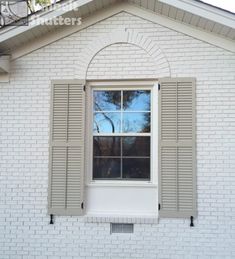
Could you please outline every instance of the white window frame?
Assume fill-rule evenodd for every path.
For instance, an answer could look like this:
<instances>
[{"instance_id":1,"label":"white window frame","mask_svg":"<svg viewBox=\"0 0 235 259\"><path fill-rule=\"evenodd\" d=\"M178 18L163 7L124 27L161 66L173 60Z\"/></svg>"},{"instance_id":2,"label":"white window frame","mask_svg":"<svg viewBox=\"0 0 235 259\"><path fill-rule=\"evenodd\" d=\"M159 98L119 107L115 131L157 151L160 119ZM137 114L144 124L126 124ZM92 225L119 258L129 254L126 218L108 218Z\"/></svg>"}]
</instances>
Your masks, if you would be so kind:
<instances>
[{"instance_id":1,"label":"white window frame","mask_svg":"<svg viewBox=\"0 0 235 259\"><path fill-rule=\"evenodd\" d=\"M146 187L156 185L157 187L158 179L158 84L157 80L117 80L113 81L105 80L103 81L91 81L87 82L86 87L86 119L85 150L85 165L86 185L89 186L128 186L126 187L135 186L139 186ZM150 180L108 180L101 180L103 179L95 180L93 178L93 172L92 168L93 158L93 91L98 89L99 90L151 90L151 132L150 136L151 140L150 159L150 169ZM133 136L137 135L139 134L134 133ZM142 133L141 136L145 136Z\"/></svg>"}]
</instances>

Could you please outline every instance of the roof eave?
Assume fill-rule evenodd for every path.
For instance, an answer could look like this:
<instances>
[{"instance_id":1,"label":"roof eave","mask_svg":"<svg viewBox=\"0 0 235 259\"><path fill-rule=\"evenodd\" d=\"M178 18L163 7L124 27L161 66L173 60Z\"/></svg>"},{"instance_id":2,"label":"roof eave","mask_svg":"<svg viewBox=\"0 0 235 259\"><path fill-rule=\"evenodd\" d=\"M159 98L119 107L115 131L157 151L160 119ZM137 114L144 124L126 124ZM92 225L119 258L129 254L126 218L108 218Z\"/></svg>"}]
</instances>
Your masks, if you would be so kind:
<instances>
[{"instance_id":1,"label":"roof eave","mask_svg":"<svg viewBox=\"0 0 235 259\"><path fill-rule=\"evenodd\" d=\"M75 0L71 1L72 0L64 2L63 2L56 6L55 9L48 8L42 12L36 13L33 15L29 17L28 26L14 26L3 28L0 32L0 38L1 38L0 42L3 42L15 36L25 32L32 29L40 26L40 24L38 23L34 23L32 22L37 16L40 20L40 18L44 20L50 20L59 16L63 15L68 12L71 11L76 8L79 8L84 5L88 4L88 3L94 1L92 0Z\"/></svg>"},{"instance_id":2,"label":"roof eave","mask_svg":"<svg viewBox=\"0 0 235 259\"><path fill-rule=\"evenodd\" d=\"M196 15L200 15L202 17L210 20L215 22L219 22L221 24L232 28L235 29L235 16L234 14L213 6L209 5L206 4L200 1L190 0L158 0L161 2L175 7L191 13Z\"/></svg>"}]
</instances>

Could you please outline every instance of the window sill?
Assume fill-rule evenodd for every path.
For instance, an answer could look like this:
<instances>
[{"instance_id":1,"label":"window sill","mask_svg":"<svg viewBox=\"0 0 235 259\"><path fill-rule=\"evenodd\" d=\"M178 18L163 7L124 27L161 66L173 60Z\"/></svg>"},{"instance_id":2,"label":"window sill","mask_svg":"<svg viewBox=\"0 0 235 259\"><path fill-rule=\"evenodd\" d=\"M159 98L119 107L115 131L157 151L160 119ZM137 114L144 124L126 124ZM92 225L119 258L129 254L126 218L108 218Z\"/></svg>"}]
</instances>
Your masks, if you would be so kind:
<instances>
[{"instance_id":1,"label":"window sill","mask_svg":"<svg viewBox=\"0 0 235 259\"><path fill-rule=\"evenodd\" d=\"M158 224L158 218L155 214L155 216L148 216L142 215L144 216L125 215L88 215L84 216L85 223L124 223L143 224Z\"/></svg>"},{"instance_id":2,"label":"window sill","mask_svg":"<svg viewBox=\"0 0 235 259\"><path fill-rule=\"evenodd\" d=\"M116 181L118 182L103 181L101 182L95 181L86 184L87 187L142 187L153 188L157 188L157 185L153 183L149 182L126 182Z\"/></svg>"}]
</instances>

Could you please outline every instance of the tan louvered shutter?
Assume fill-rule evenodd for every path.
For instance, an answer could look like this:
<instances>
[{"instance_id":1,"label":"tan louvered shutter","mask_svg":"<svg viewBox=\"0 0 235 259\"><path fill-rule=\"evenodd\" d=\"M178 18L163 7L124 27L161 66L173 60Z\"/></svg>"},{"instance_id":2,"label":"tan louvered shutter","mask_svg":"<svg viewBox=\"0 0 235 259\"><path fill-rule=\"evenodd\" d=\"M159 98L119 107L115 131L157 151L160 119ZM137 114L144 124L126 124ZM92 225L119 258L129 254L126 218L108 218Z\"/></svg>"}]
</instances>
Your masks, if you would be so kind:
<instances>
[{"instance_id":1,"label":"tan louvered shutter","mask_svg":"<svg viewBox=\"0 0 235 259\"><path fill-rule=\"evenodd\" d=\"M189 78L171 78L169 79L163 79L159 81L160 85L159 98L159 181L159 190L160 212L160 217L188 217L196 215L196 190L195 167L195 79Z\"/></svg>"},{"instance_id":2,"label":"tan louvered shutter","mask_svg":"<svg viewBox=\"0 0 235 259\"><path fill-rule=\"evenodd\" d=\"M50 149L49 168L50 173L49 178L48 210L49 214L64 215L81 215L82 213L83 194L84 156L84 121L85 103L84 105L85 96L83 88L85 82L76 80L77 81L63 81L53 82L52 86L51 109Z\"/></svg>"}]
</instances>

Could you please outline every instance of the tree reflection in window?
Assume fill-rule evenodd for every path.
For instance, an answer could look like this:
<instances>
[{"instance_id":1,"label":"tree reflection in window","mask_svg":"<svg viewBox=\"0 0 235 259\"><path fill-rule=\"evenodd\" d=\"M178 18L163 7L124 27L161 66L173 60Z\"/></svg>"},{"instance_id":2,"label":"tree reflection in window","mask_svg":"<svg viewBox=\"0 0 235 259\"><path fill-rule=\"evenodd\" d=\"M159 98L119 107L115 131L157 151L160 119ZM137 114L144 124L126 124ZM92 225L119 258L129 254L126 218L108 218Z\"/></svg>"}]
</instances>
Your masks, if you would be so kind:
<instances>
[{"instance_id":1,"label":"tree reflection in window","mask_svg":"<svg viewBox=\"0 0 235 259\"><path fill-rule=\"evenodd\" d=\"M150 180L150 143L151 121L151 92L148 90L113 90L109 91L105 90L95 90L93 96L93 135L93 179L145 180Z\"/></svg>"}]
</instances>

